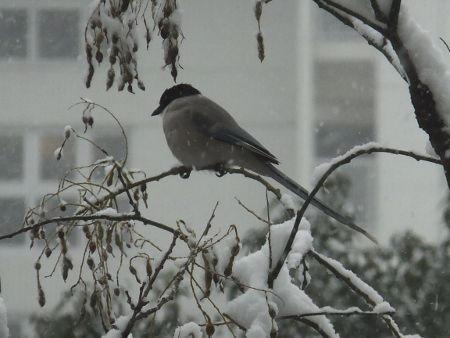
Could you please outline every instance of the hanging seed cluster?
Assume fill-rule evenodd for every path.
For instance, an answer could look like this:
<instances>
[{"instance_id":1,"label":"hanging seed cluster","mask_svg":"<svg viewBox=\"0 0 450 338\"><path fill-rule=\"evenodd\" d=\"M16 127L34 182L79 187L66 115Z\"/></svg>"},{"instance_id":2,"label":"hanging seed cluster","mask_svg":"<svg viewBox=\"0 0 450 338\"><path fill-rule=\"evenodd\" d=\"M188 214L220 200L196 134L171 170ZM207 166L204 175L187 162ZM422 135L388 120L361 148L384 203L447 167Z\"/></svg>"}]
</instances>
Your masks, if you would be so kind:
<instances>
[{"instance_id":1,"label":"hanging seed cluster","mask_svg":"<svg viewBox=\"0 0 450 338\"><path fill-rule=\"evenodd\" d=\"M182 36L180 25L180 14L177 8L177 4L176 0L165 0L162 11L157 19L157 22L160 36L163 40L164 58L165 66L170 67L172 76L175 82L178 74L179 58L179 42Z\"/></svg>"},{"instance_id":2,"label":"hanging seed cluster","mask_svg":"<svg viewBox=\"0 0 450 338\"><path fill-rule=\"evenodd\" d=\"M258 27L258 32L256 36L257 42L258 57L261 62L264 60L265 56L264 40L263 37L261 30L261 22L260 22L262 14L263 5L263 1L262 0L258 0L255 2L254 13L255 17L257 21Z\"/></svg>"},{"instance_id":3,"label":"hanging seed cluster","mask_svg":"<svg viewBox=\"0 0 450 338\"><path fill-rule=\"evenodd\" d=\"M111 88L115 81L117 82L118 90L121 91L126 87L129 92L133 93L133 84L136 83L139 89L145 90L145 87L139 76L137 68L137 52L139 48L137 30L137 16L139 12L136 1L125 0L119 1L105 0L107 1L100 1L92 13L87 24L85 34L85 48L88 67L88 71L85 82L86 85L89 89L95 70L96 64L101 65L106 59L109 64L109 69L107 73L106 88L107 90Z\"/></svg>"}]
</instances>

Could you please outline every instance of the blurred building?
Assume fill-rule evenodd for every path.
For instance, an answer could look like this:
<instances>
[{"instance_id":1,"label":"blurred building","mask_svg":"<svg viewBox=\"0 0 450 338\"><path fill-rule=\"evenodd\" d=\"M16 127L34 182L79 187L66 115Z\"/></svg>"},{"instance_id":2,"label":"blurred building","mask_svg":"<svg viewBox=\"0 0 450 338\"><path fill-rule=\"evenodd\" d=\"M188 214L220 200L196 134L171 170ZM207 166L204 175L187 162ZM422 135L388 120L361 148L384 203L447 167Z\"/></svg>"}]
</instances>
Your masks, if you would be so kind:
<instances>
[{"instance_id":1,"label":"blurred building","mask_svg":"<svg viewBox=\"0 0 450 338\"><path fill-rule=\"evenodd\" d=\"M388 146L425 153L427 136L417 128L406 84L381 55L356 34L308 1L285 0L271 2L264 7L262 22L267 57L262 64L258 61L255 36L257 29L251 2L197 0L183 4L183 31L186 37L181 46L181 66L179 81L191 83L230 111L243 126L280 158L282 170L308 187L315 166L360 144L373 140ZM164 142L160 118L150 118L163 90L173 84L169 71L160 69L163 64L160 38L155 34L148 52L142 42L140 54L140 73L148 89L133 95L126 92L118 93L115 86L105 92L106 66L97 68L92 89L86 90L83 80L86 70L83 32L91 1L49 0L0 0L0 233L7 233L17 228L27 207L35 205L45 193L55 191L58 179L69 167L88 163L99 156L88 144L76 141L70 143L61 162L54 160L54 150L61 144L65 124L83 130L80 107L68 108L82 97L87 97L109 108L121 119L129 136L130 167L144 169L149 176L157 174L176 164ZM383 242L393 233L407 229L416 231L432 240L437 240L442 226L440 220L447 189L441 169L436 166L390 155L372 155L358 160L339 171L351 178L352 208L358 219ZM265 209L265 192L259 184L237 176L220 178L206 173L194 173L188 181L173 177L151 186L148 215L153 219L170 224L181 218L194 225L201 225L207 220L216 201L221 201L215 221L217 225L237 224L243 229L256 221L237 204L235 196L257 212ZM0 243L0 273L2 292L9 310L9 322L13 338L21 337L20 325L29 313L38 309L34 264L38 249L29 250L29 240L25 235ZM433 35L450 41L449 3L443 0L424 2L409 0L411 12ZM94 111L95 127L86 134L119 157L123 152L123 142L119 130L109 117ZM59 278L44 280L44 290L54 290L54 297L66 287ZM79 241L74 237L72 247L76 249Z\"/></svg>"}]
</instances>

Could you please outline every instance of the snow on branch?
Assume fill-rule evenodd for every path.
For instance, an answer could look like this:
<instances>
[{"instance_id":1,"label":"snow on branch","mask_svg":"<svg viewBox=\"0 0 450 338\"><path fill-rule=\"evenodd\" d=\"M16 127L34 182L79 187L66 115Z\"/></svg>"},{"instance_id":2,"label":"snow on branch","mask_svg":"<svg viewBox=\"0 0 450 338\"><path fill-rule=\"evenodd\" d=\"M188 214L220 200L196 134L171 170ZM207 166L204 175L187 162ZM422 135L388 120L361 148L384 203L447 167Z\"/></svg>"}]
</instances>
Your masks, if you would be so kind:
<instances>
[{"instance_id":1,"label":"snow on branch","mask_svg":"<svg viewBox=\"0 0 450 338\"><path fill-rule=\"evenodd\" d=\"M334 16L343 23L355 30L371 45L381 52L408 84L411 100L419 127L427 133L431 144L441 160L449 188L450 186L450 129L450 100L447 94L450 90L450 73L449 62L444 57L442 49L438 47L437 42L408 14L407 3L400 0L366 0L362 1L336 0L312 0L320 7Z\"/></svg>"}]
</instances>

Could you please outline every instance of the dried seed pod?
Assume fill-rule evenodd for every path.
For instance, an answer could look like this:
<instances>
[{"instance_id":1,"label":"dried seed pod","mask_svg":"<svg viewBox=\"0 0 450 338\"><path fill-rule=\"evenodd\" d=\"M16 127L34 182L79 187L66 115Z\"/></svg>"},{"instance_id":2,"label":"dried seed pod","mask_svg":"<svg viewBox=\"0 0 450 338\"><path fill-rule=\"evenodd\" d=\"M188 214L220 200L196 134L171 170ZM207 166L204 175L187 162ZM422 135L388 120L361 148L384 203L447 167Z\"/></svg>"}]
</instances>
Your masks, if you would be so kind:
<instances>
[{"instance_id":1,"label":"dried seed pod","mask_svg":"<svg viewBox=\"0 0 450 338\"><path fill-rule=\"evenodd\" d=\"M39 282L38 285L38 302L41 307L43 307L45 304L46 303L45 294Z\"/></svg>"},{"instance_id":2,"label":"dried seed pod","mask_svg":"<svg viewBox=\"0 0 450 338\"><path fill-rule=\"evenodd\" d=\"M100 64L103 60L103 53L99 50L98 49L95 55L95 57L98 63Z\"/></svg>"},{"instance_id":3,"label":"dried seed pod","mask_svg":"<svg viewBox=\"0 0 450 338\"><path fill-rule=\"evenodd\" d=\"M277 316L278 309L277 309L276 305L271 302L269 302L268 307L269 316L273 319Z\"/></svg>"},{"instance_id":4,"label":"dried seed pod","mask_svg":"<svg viewBox=\"0 0 450 338\"><path fill-rule=\"evenodd\" d=\"M137 85L138 83L138 88L143 91L145 91L145 87L144 83L140 80L138 80Z\"/></svg>"},{"instance_id":5,"label":"dried seed pod","mask_svg":"<svg viewBox=\"0 0 450 338\"><path fill-rule=\"evenodd\" d=\"M123 246L122 244L122 240L118 231L115 231L114 238L115 245L122 251Z\"/></svg>"},{"instance_id":6,"label":"dried seed pod","mask_svg":"<svg viewBox=\"0 0 450 338\"><path fill-rule=\"evenodd\" d=\"M95 41L95 46L96 44L97 48L99 48L104 40L105 36L103 32L104 31L100 31L96 36Z\"/></svg>"},{"instance_id":7,"label":"dried seed pod","mask_svg":"<svg viewBox=\"0 0 450 338\"><path fill-rule=\"evenodd\" d=\"M175 82L176 82L178 72L176 66L174 62L172 65L171 72L171 74Z\"/></svg>"},{"instance_id":8,"label":"dried seed pod","mask_svg":"<svg viewBox=\"0 0 450 338\"><path fill-rule=\"evenodd\" d=\"M107 186L111 186L113 184L114 174L113 170L111 170L108 174L106 182Z\"/></svg>"},{"instance_id":9,"label":"dried seed pod","mask_svg":"<svg viewBox=\"0 0 450 338\"><path fill-rule=\"evenodd\" d=\"M211 321L209 319L208 321L205 328L206 333L208 337L212 337L213 336L215 332L215 328Z\"/></svg>"},{"instance_id":10,"label":"dried seed pod","mask_svg":"<svg viewBox=\"0 0 450 338\"><path fill-rule=\"evenodd\" d=\"M94 120L92 116L88 116L87 120L87 124L91 127L93 126L94 122Z\"/></svg>"},{"instance_id":11,"label":"dried seed pod","mask_svg":"<svg viewBox=\"0 0 450 338\"><path fill-rule=\"evenodd\" d=\"M160 35L162 39L166 39L169 37L170 31L170 27L171 25L168 19L163 19L162 24L160 30Z\"/></svg>"},{"instance_id":12,"label":"dried seed pod","mask_svg":"<svg viewBox=\"0 0 450 338\"><path fill-rule=\"evenodd\" d=\"M51 256L52 252L52 250L48 247L46 247L45 251L45 255L47 258Z\"/></svg>"},{"instance_id":13,"label":"dried seed pod","mask_svg":"<svg viewBox=\"0 0 450 338\"><path fill-rule=\"evenodd\" d=\"M118 288L114 288L114 290L113 291L115 296L119 296L120 294L120 289Z\"/></svg>"},{"instance_id":14,"label":"dried seed pod","mask_svg":"<svg viewBox=\"0 0 450 338\"><path fill-rule=\"evenodd\" d=\"M94 68L92 64L90 62L88 65L88 72L86 77L85 84L87 88L90 88L92 80L94 73Z\"/></svg>"},{"instance_id":15,"label":"dried seed pod","mask_svg":"<svg viewBox=\"0 0 450 338\"><path fill-rule=\"evenodd\" d=\"M112 42L113 44L117 44L117 43L119 40L119 35L118 37L117 33L113 33L112 38Z\"/></svg>"},{"instance_id":16,"label":"dried seed pod","mask_svg":"<svg viewBox=\"0 0 450 338\"><path fill-rule=\"evenodd\" d=\"M66 281L68 277L68 272L69 270L67 265L63 264L62 271L62 276L64 281Z\"/></svg>"},{"instance_id":17,"label":"dried seed pod","mask_svg":"<svg viewBox=\"0 0 450 338\"><path fill-rule=\"evenodd\" d=\"M95 268L95 264L94 261L91 256L89 256L86 261L86 263L91 270L93 270Z\"/></svg>"},{"instance_id":18,"label":"dried seed pod","mask_svg":"<svg viewBox=\"0 0 450 338\"><path fill-rule=\"evenodd\" d=\"M39 271L41 268L42 267L40 262L38 261L37 261L34 266L35 270Z\"/></svg>"},{"instance_id":19,"label":"dried seed pod","mask_svg":"<svg viewBox=\"0 0 450 338\"><path fill-rule=\"evenodd\" d=\"M258 32L257 37L257 43L258 53L258 57L261 62L264 60L265 56L264 43L263 36L261 32Z\"/></svg>"},{"instance_id":20,"label":"dried seed pod","mask_svg":"<svg viewBox=\"0 0 450 338\"><path fill-rule=\"evenodd\" d=\"M111 66L108 71L107 75L106 90L109 90L112 86L114 82L115 74L115 72L112 66Z\"/></svg>"},{"instance_id":21,"label":"dried seed pod","mask_svg":"<svg viewBox=\"0 0 450 338\"><path fill-rule=\"evenodd\" d=\"M124 82L123 78L121 78L118 86L118 91L123 91L125 87L125 80Z\"/></svg>"},{"instance_id":22,"label":"dried seed pod","mask_svg":"<svg viewBox=\"0 0 450 338\"><path fill-rule=\"evenodd\" d=\"M237 256L240 250L240 247L238 243L236 243L231 250L231 254L233 257Z\"/></svg>"},{"instance_id":23,"label":"dried seed pod","mask_svg":"<svg viewBox=\"0 0 450 338\"><path fill-rule=\"evenodd\" d=\"M106 251L111 254L113 253L113 249L111 244L108 243L106 246Z\"/></svg>"},{"instance_id":24,"label":"dried seed pod","mask_svg":"<svg viewBox=\"0 0 450 338\"><path fill-rule=\"evenodd\" d=\"M139 201L140 197L139 189L137 187L135 190L134 188L133 194L133 198L135 201Z\"/></svg>"},{"instance_id":25,"label":"dried seed pod","mask_svg":"<svg viewBox=\"0 0 450 338\"><path fill-rule=\"evenodd\" d=\"M138 283L140 284L141 282L137 274L137 272L135 268L130 264L129 266L129 270L132 275L134 275L135 278Z\"/></svg>"},{"instance_id":26,"label":"dried seed pod","mask_svg":"<svg viewBox=\"0 0 450 338\"><path fill-rule=\"evenodd\" d=\"M67 279L69 270L72 270L73 268L73 264L71 260L66 256L64 256L63 261L62 272L63 280L66 281Z\"/></svg>"},{"instance_id":27,"label":"dried seed pod","mask_svg":"<svg viewBox=\"0 0 450 338\"><path fill-rule=\"evenodd\" d=\"M146 263L146 272L148 277L150 277L152 275L153 271L151 263L151 259L149 258L147 258Z\"/></svg>"},{"instance_id":28,"label":"dried seed pod","mask_svg":"<svg viewBox=\"0 0 450 338\"><path fill-rule=\"evenodd\" d=\"M95 290L91 295L90 300L90 304L91 308L95 310L96 309L97 301L97 294Z\"/></svg>"},{"instance_id":29,"label":"dried seed pod","mask_svg":"<svg viewBox=\"0 0 450 338\"><path fill-rule=\"evenodd\" d=\"M254 10L255 16L255 17L258 22L259 23L262 13L262 2L263 1L260 0L256 1Z\"/></svg>"},{"instance_id":30,"label":"dried seed pod","mask_svg":"<svg viewBox=\"0 0 450 338\"><path fill-rule=\"evenodd\" d=\"M94 253L96 250L97 246L95 242L94 241L90 241L92 242L89 242L89 249L91 253Z\"/></svg>"}]
</instances>

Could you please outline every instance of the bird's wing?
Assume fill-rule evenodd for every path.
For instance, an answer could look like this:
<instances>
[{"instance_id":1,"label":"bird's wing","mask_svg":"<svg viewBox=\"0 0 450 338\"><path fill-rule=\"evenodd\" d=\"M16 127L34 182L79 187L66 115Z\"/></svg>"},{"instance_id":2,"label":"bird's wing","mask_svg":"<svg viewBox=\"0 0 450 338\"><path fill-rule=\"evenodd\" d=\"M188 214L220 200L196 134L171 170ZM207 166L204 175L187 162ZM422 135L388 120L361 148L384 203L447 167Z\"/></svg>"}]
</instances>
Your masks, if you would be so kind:
<instances>
[{"instance_id":1,"label":"bird's wing","mask_svg":"<svg viewBox=\"0 0 450 338\"><path fill-rule=\"evenodd\" d=\"M209 131L210 135L214 138L223 142L243 147L251 152L267 161L275 164L279 164L278 159L246 131L239 127L230 128L213 126Z\"/></svg>"},{"instance_id":2,"label":"bird's wing","mask_svg":"<svg viewBox=\"0 0 450 338\"><path fill-rule=\"evenodd\" d=\"M227 111L211 100L203 96L197 96L190 106L183 106L190 113L190 118L194 123L198 130L208 136L220 141L245 148L264 160L274 164L279 164L278 159L251 135L239 126L239 125ZM197 108L202 106L202 110Z\"/></svg>"}]
</instances>

